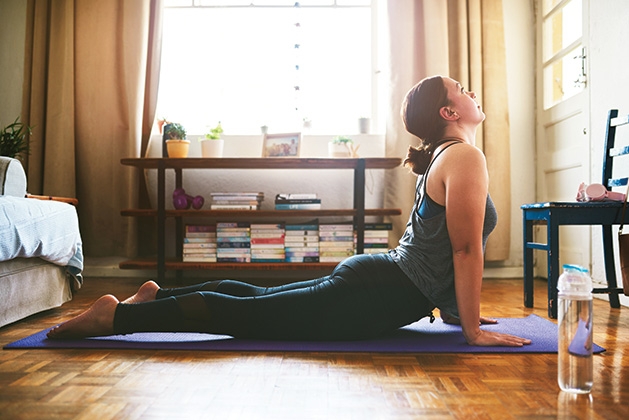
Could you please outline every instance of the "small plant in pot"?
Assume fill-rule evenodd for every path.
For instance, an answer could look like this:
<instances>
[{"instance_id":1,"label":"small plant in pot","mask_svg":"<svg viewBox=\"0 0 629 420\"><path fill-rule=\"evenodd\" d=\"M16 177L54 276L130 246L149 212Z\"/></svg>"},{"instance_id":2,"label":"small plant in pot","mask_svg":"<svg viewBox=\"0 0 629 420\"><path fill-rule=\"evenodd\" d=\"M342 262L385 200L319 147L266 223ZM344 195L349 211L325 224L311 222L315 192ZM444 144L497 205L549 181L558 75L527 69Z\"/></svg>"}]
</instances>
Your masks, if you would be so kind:
<instances>
[{"instance_id":1,"label":"small plant in pot","mask_svg":"<svg viewBox=\"0 0 629 420\"><path fill-rule=\"evenodd\" d=\"M186 138L186 130L180 123L165 123L163 130L169 157L174 158L183 158L188 156L189 146L190 142Z\"/></svg>"},{"instance_id":2,"label":"small plant in pot","mask_svg":"<svg viewBox=\"0 0 629 420\"><path fill-rule=\"evenodd\" d=\"M221 138L221 134L223 133L223 129L220 120L217 125L213 128L211 128L209 132L205 134L204 138L199 139L201 140L202 156L204 157L222 157L223 153L224 145L224 139Z\"/></svg>"},{"instance_id":3,"label":"small plant in pot","mask_svg":"<svg viewBox=\"0 0 629 420\"><path fill-rule=\"evenodd\" d=\"M330 157L357 157L357 152L359 146L355 147L353 141L350 137L344 136L336 136L328 144L328 152Z\"/></svg>"},{"instance_id":4,"label":"small plant in pot","mask_svg":"<svg viewBox=\"0 0 629 420\"><path fill-rule=\"evenodd\" d=\"M31 135L31 127L25 125L19 121L19 117L17 117L15 121L0 130L0 155L14 158L19 155L22 154L28 155L29 151L29 142L27 135Z\"/></svg>"}]
</instances>

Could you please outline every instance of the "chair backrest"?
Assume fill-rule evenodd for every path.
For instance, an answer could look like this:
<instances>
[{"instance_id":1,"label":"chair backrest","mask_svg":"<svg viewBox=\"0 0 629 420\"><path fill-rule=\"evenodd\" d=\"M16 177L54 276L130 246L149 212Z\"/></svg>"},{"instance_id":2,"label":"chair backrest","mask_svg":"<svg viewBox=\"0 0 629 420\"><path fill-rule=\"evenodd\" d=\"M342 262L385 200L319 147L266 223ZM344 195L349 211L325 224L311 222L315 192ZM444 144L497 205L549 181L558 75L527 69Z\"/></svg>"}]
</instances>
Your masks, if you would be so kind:
<instances>
[{"instance_id":1,"label":"chair backrest","mask_svg":"<svg viewBox=\"0 0 629 420\"><path fill-rule=\"evenodd\" d=\"M625 115L618 117L618 110L612 109L608 114L605 144L605 149L603 165L602 184L609 190L615 187L626 186L629 181L629 115ZM617 134L617 129L622 126L626 126L622 131L627 135L623 137L623 144L616 146Z\"/></svg>"}]
</instances>

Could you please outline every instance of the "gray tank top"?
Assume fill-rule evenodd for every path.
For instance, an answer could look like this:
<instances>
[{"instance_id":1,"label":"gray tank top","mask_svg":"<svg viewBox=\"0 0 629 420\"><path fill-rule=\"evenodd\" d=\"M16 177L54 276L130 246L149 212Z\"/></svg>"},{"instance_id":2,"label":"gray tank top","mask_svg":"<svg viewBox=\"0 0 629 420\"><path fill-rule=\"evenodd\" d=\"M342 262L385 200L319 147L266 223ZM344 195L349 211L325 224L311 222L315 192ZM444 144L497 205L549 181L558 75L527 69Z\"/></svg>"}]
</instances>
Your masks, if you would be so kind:
<instances>
[{"instance_id":1,"label":"gray tank top","mask_svg":"<svg viewBox=\"0 0 629 420\"><path fill-rule=\"evenodd\" d=\"M422 218L419 214L419 208L423 199L427 198L425 182L433 162L431 162L424 175L418 178L415 203L404 233L397 247L389 251L392 258L402 270L428 299L441 310L453 316L459 317L454 285L454 273L452 247L447 228L445 211L429 218ZM497 212L489 194L486 201L486 207L483 231L483 252L488 236L497 224ZM439 154L448 149L452 144L441 150ZM432 160L438 159L438 155Z\"/></svg>"}]
</instances>

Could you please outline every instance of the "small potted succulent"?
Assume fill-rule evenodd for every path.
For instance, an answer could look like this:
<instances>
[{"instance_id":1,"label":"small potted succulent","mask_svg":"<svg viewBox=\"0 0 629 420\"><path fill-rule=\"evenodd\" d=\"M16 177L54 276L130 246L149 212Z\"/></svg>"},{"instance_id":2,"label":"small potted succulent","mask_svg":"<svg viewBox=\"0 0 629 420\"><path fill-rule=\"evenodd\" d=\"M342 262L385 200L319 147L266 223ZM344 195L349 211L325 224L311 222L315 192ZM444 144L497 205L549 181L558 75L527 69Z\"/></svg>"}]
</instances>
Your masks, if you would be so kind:
<instances>
[{"instance_id":1,"label":"small potted succulent","mask_svg":"<svg viewBox=\"0 0 629 420\"><path fill-rule=\"evenodd\" d=\"M183 158L188 156L189 146L190 142L186 138L186 130L181 124L168 122L164 124L163 130L169 157L174 158Z\"/></svg>"},{"instance_id":2,"label":"small potted succulent","mask_svg":"<svg viewBox=\"0 0 629 420\"><path fill-rule=\"evenodd\" d=\"M22 154L28 155L29 151L29 140L26 136L31 134L31 127L25 125L20 121L18 116L15 121L0 130L0 155L14 158Z\"/></svg>"},{"instance_id":3,"label":"small potted succulent","mask_svg":"<svg viewBox=\"0 0 629 420\"><path fill-rule=\"evenodd\" d=\"M328 144L328 153L330 157L357 157L357 151L360 146L354 147L353 141L350 137L344 136L335 136Z\"/></svg>"},{"instance_id":4,"label":"small potted succulent","mask_svg":"<svg viewBox=\"0 0 629 420\"><path fill-rule=\"evenodd\" d=\"M200 138L201 143L202 157L222 157L223 153L224 145L224 139L221 138L221 134L223 133L223 129L219 120L217 126L211 129L203 138Z\"/></svg>"}]
</instances>

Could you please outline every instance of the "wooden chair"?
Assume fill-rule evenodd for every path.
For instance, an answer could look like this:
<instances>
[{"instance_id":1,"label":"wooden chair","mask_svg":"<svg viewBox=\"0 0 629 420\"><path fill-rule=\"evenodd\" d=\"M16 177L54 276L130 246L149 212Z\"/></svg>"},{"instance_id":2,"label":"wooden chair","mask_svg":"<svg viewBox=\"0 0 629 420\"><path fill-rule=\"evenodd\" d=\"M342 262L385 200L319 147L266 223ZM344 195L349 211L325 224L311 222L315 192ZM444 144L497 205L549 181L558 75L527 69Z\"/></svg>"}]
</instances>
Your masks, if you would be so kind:
<instances>
[{"instance_id":1,"label":"wooden chair","mask_svg":"<svg viewBox=\"0 0 629 420\"><path fill-rule=\"evenodd\" d=\"M550 318L557 318L557 282L560 274L559 259L559 225L602 225L602 233L605 269L607 284L607 288L595 288L592 292L609 294L610 305L614 308L620 308L618 295L623 292L623 288L618 288L615 269L613 245L612 225L620 223L622 203L617 201L577 202L551 202L527 204L521 206L523 214L524 292L524 306L533 308L533 250L542 250L547 252L548 275L548 313ZM627 158L629 154L629 146L615 147L616 132L618 127L625 125L629 132L629 114L618 118L618 110L612 109L608 114L603 163L602 184L609 189L627 185L628 181L627 165L619 163L614 171L613 164ZM534 224L545 224L547 229L546 244L533 242L533 228ZM622 168L624 173L618 170Z\"/></svg>"}]
</instances>

